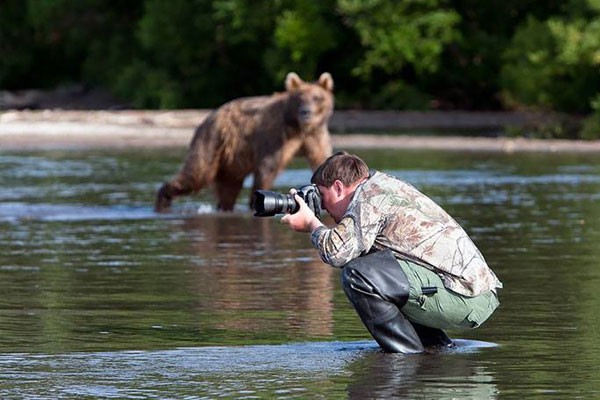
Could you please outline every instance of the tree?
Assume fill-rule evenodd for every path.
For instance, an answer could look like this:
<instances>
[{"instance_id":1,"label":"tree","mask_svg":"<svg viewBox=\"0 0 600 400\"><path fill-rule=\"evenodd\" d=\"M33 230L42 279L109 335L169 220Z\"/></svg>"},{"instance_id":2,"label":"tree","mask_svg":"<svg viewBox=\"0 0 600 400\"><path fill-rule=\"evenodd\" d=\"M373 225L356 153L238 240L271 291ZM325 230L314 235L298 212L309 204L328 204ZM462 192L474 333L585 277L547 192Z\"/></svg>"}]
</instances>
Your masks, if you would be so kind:
<instances>
[{"instance_id":1,"label":"tree","mask_svg":"<svg viewBox=\"0 0 600 400\"><path fill-rule=\"evenodd\" d=\"M398 99L397 106L411 105L421 109L428 98L409 82L414 82L438 71L441 66L441 56L445 46L454 41L460 36L456 28L461 16L449 8L444 0L410 0L399 2L384 0L338 0L338 7L344 21L357 32L364 50L363 57L353 69L352 73L369 85L376 81L378 76L385 75L386 77L381 89L383 103L388 103L394 98Z\"/></svg>"},{"instance_id":2,"label":"tree","mask_svg":"<svg viewBox=\"0 0 600 400\"><path fill-rule=\"evenodd\" d=\"M539 21L532 18L516 32L511 44L505 51L501 77L504 99L508 106L524 105L561 111L585 113L590 111L592 98L598 93L600 86L600 72L597 68L600 64L600 16L590 20L559 18L552 18L545 21Z\"/></svg>"}]
</instances>

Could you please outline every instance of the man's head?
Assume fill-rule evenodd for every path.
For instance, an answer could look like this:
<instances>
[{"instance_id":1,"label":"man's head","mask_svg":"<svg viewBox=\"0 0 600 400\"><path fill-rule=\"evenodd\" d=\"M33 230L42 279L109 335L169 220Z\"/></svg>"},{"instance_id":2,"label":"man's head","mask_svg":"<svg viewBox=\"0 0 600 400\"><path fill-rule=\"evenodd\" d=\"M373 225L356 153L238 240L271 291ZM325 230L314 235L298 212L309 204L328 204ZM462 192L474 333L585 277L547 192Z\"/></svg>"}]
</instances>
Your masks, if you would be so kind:
<instances>
[{"instance_id":1,"label":"man's head","mask_svg":"<svg viewBox=\"0 0 600 400\"><path fill-rule=\"evenodd\" d=\"M369 169L365 162L357 156L344 152L338 152L330 157L316 169L311 179L311 183L317 185L322 198L322 206L333 218L338 223L345 213L355 191L357 186L369 177Z\"/></svg>"},{"instance_id":2,"label":"man's head","mask_svg":"<svg viewBox=\"0 0 600 400\"><path fill-rule=\"evenodd\" d=\"M337 180L341 181L344 185L349 186L362 180L369 177L369 169L366 163L357 156L348 153L344 151L340 151L327 158L315 171L311 179L311 183L321 186L329 187Z\"/></svg>"}]
</instances>

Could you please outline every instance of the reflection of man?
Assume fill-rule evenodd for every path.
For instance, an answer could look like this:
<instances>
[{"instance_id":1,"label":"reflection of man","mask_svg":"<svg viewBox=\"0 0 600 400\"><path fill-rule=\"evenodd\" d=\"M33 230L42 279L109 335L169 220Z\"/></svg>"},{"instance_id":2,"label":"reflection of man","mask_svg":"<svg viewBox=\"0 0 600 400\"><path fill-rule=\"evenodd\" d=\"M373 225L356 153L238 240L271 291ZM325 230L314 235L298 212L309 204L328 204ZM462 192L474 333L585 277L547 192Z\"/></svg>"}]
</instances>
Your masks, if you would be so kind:
<instances>
[{"instance_id":1,"label":"reflection of man","mask_svg":"<svg viewBox=\"0 0 600 400\"><path fill-rule=\"evenodd\" d=\"M499 395L499 390L495 383L493 373L473 357L446 357L442 354L431 354L409 357L371 352L365 352L346 367L353 378L349 383L347 389L347 398L360 400L367 399L434 399L447 398L458 399L462 398L473 399L496 399Z\"/></svg>"},{"instance_id":2,"label":"reflection of man","mask_svg":"<svg viewBox=\"0 0 600 400\"><path fill-rule=\"evenodd\" d=\"M369 331L385 352L421 353L427 345L445 346L453 344L442 330L450 328L476 328L486 321L499 304L496 291L503 286L486 263L482 255L458 223L429 198L407 183L380 172L369 173L367 165L359 157L341 152L330 157L314 172L311 182L317 185L322 198L322 205L338 225L329 229L325 227L301 198L294 196L301 207L297 213L284 216L281 221L297 231L311 232L311 240L325 262L333 266L343 267L342 280L344 291Z\"/></svg>"}]
</instances>

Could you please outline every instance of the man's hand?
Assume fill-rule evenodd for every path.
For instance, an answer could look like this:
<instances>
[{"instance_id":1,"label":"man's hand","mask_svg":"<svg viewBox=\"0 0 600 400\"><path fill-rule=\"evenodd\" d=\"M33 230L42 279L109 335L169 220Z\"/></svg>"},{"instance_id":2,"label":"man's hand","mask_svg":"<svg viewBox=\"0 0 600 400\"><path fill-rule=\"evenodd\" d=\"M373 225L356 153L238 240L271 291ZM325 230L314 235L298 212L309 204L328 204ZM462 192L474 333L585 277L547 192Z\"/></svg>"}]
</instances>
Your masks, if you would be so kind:
<instances>
[{"instance_id":1,"label":"man's hand","mask_svg":"<svg viewBox=\"0 0 600 400\"><path fill-rule=\"evenodd\" d=\"M311 232L318 227L323 225L313 212L307 205L303 199L294 192L294 197L300 208L295 214L286 214L281 220L281 222L290 226L294 230L300 232Z\"/></svg>"}]
</instances>

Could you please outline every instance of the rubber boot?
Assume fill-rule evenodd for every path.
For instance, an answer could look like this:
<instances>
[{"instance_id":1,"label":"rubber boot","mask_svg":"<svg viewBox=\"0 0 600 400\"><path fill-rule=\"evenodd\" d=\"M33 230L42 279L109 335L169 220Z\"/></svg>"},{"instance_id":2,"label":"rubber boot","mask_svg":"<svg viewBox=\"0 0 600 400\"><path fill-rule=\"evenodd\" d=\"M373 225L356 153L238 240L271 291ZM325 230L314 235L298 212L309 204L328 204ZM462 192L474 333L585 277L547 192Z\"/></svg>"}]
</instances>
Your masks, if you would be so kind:
<instances>
[{"instance_id":1,"label":"rubber boot","mask_svg":"<svg viewBox=\"0 0 600 400\"><path fill-rule=\"evenodd\" d=\"M453 341L447 335L443 330L437 328L433 328L422 325L416 323L411 321L411 325L412 324L424 347L450 347L454 346Z\"/></svg>"},{"instance_id":2,"label":"rubber boot","mask_svg":"<svg viewBox=\"0 0 600 400\"><path fill-rule=\"evenodd\" d=\"M346 295L356 310L364 324L384 352L419 353L424 351L424 346L417 332L411 322L407 320L400 310L407 302L410 288L407 278L396 259L390 251L380 251L353 260L344 266L342 272L342 285Z\"/></svg>"}]
</instances>

